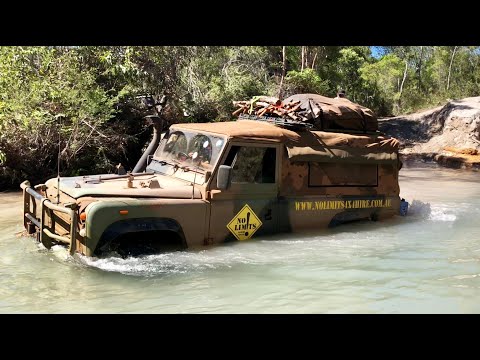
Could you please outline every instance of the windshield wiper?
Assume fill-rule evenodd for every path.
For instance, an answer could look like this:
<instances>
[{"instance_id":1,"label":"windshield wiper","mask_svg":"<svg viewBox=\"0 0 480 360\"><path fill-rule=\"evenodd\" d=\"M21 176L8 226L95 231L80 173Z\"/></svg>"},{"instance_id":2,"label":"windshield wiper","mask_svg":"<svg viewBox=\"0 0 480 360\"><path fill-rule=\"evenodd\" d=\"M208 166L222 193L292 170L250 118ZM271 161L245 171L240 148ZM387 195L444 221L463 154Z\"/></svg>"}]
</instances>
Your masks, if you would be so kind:
<instances>
[{"instance_id":1,"label":"windshield wiper","mask_svg":"<svg viewBox=\"0 0 480 360\"><path fill-rule=\"evenodd\" d=\"M160 165L164 166L162 165L166 165L177 166L177 164L168 162L169 161L161 160L154 160L157 161Z\"/></svg>"},{"instance_id":2,"label":"windshield wiper","mask_svg":"<svg viewBox=\"0 0 480 360\"><path fill-rule=\"evenodd\" d=\"M115 180L120 179L127 178L130 176L138 177L140 176L151 175L155 175L155 172L151 171L148 172L136 173L127 174L123 175L111 175L103 176L99 175L98 178L89 178L89 176L84 176L83 178L85 183L94 182L100 182L110 180Z\"/></svg>"},{"instance_id":3,"label":"windshield wiper","mask_svg":"<svg viewBox=\"0 0 480 360\"><path fill-rule=\"evenodd\" d=\"M201 168L188 166L186 165L187 166L179 167L185 172L192 171L201 174L205 174L205 171L201 171L203 170Z\"/></svg>"},{"instance_id":4,"label":"windshield wiper","mask_svg":"<svg viewBox=\"0 0 480 360\"><path fill-rule=\"evenodd\" d=\"M182 169L185 173L186 172L192 171L200 174L205 174L205 171L197 166L186 165L182 165L182 163L181 162L173 158L168 161L164 160L154 160L157 162L161 165L169 165L174 167L174 169L175 173L178 169Z\"/></svg>"}]
</instances>

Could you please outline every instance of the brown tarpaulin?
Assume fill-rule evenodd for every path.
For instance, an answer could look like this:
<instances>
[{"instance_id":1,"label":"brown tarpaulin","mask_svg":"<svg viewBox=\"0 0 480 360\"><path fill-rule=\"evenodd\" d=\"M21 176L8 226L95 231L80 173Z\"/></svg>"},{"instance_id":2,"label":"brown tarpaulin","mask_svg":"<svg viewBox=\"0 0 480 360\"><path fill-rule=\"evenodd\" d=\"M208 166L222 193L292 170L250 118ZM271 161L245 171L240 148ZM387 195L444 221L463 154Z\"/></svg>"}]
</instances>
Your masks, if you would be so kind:
<instances>
[{"instance_id":1,"label":"brown tarpaulin","mask_svg":"<svg viewBox=\"0 0 480 360\"><path fill-rule=\"evenodd\" d=\"M392 163L397 161L397 153L393 152L381 152L361 151L358 149L339 149L323 147L319 146L314 148L306 147L287 147L288 156L292 162L306 161L309 162L333 162L338 163L342 162L357 163L376 163L380 164L385 163Z\"/></svg>"},{"instance_id":2,"label":"brown tarpaulin","mask_svg":"<svg viewBox=\"0 0 480 360\"><path fill-rule=\"evenodd\" d=\"M298 141L287 141L286 146L289 159L294 162L302 161L315 162L338 162L361 163L392 163L398 161L398 148L399 144L396 139L382 135L357 135L336 133L336 134L317 131L313 131Z\"/></svg>"},{"instance_id":3,"label":"brown tarpaulin","mask_svg":"<svg viewBox=\"0 0 480 360\"><path fill-rule=\"evenodd\" d=\"M378 122L376 117L371 110L358 104L352 102L345 98L334 99L316 94L295 94L283 100L283 103L300 101L300 110L307 113L308 122L313 123L319 129L329 131L333 130L342 131L346 131L351 130L365 132L373 132L378 130Z\"/></svg>"}]
</instances>

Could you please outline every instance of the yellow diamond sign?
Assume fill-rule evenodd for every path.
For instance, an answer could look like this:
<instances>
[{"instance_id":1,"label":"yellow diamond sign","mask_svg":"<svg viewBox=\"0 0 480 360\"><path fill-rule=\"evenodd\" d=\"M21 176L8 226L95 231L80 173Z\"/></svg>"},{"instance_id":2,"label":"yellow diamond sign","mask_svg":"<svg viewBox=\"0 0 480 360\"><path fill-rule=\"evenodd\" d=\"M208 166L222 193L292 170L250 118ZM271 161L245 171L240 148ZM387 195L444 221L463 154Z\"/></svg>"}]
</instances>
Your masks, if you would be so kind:
<instances>
[{"instance_id":1,"label":"yellow diamond sign","mask_svg":"<svg viewBox=\"0 0 480 360\"><path fill-rule=\"evenodd\" d=\"M229 223L227 227L237 239L241 241L246 240L252 237L255 232L262 226L262 223L251 208L246 204L235 216Z\"/></svg>"}]
</instances>

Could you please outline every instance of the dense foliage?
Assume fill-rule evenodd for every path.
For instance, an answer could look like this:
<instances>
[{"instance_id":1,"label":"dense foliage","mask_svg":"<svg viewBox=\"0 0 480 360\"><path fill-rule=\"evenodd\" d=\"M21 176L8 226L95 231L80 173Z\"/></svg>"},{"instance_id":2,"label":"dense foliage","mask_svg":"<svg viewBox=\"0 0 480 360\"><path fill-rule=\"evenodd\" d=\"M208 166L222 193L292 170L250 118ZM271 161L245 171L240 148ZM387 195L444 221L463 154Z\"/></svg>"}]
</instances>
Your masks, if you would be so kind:
<instances>
[{"instance_id":1,"label":"dense foliage","mask_svg":"<svg viewBox=\"0 0 480 360\"><path fill-rule=\"evenodd\" d=\"M62 176L109 172L121 161L129 170L134 166L150 136L150 131L141 118L149 113L137 96L147 94L168 94L169 102L164 115L172 122L229 120L233 109L232 100L247 99L259 94L274 95L283 98L295 93L311 92L333 97L339 88L345 89L350 100L371 108L380 116L397 115L444 103L448 99L476 96L480 94L480 52L478 47L456 46L430 47L424 46L376 47L374 57L370 47L311 46L231 47L196 46L190 47L0 47L0 190L14 187L25 178L37 183L56 175L58 162Z\"/></svg>"}]
</instances>

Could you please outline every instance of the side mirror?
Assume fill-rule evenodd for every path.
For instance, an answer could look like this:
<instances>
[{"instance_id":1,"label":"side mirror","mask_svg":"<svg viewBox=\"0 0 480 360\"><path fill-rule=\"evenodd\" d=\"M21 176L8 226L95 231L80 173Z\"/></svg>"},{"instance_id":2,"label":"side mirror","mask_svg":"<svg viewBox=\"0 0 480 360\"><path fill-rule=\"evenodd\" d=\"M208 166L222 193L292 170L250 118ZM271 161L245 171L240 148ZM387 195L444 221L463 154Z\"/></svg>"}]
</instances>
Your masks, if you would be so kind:
<instances>
[{"instance_id":1,"label":"side mirror","mask_svg":"<svg viewBox=\"0 0 480 360\"><path fill-rule=\"evenodd\" d=\"M217 176L217 188L221 190L225 190L229 187L231 179L231 170L232 170L231 166L224 165L220 165L219 168Z\"/></svg>"}]
</instances>

